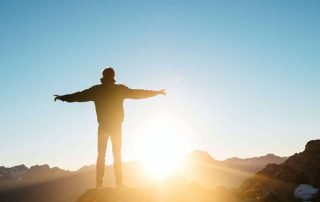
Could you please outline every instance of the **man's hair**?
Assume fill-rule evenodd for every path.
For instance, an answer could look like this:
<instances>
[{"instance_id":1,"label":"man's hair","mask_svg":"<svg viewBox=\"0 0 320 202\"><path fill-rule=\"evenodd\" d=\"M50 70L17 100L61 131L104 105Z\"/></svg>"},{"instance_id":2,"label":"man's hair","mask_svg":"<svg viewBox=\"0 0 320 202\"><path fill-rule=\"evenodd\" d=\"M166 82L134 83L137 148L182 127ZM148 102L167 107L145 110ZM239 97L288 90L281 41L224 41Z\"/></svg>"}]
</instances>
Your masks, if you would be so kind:
<instances>
[{"instance_id":1,"label":"man's hair","mask_svg":"<svg viewBox=\"0 0 320 202\"><path fill-rule=\"evenodd\" d=\"M111 67L107 67L109 68L105 68L102 72L102 76L101 81L103 83L115 83L115 78L114 80L115 74L115 72L113 68Z\"/></svg>"},{"instance_id":2,"label":"man's hair","mask_svg":"<svg viewBox=\"0 0 320 202\"><path fill-rule=\"evenodd\" d=\"M107 67L109 68L105 68L102 72L102 76L105 78L108 78L113 77L114 79L115 73L115 72L113 68L111 67Z\"/></svg>"}]
</instances>

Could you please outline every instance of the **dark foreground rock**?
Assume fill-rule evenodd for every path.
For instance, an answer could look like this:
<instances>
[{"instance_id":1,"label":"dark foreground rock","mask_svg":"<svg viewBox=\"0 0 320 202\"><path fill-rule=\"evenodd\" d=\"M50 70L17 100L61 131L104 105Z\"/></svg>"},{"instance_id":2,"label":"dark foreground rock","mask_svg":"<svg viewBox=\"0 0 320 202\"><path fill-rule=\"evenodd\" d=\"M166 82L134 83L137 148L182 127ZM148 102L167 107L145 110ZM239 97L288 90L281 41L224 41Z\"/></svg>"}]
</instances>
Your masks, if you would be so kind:
<instances>
[{"instance_id":1,"label":"dark foreground rock","mask_svg":"<svg viewBox=\"0 0 320 202\"><path fill-rule=\"evenodd\" d=\"M242 192L247 193L259 193L257 197L262 199L269 195L271 197L267 197L265 201L296 201L293 194L294 190L298 185L302 184L306 184L311 185L318 188L320 187L320 140L312 140L307 143L304 151L300 153L297 153L290 157L283 163L279 165L275 164L270 164L268 165L254 176L249 178L242 184L240 188Z\"/></svg>"},{"instance_id":2,"label":"dark foreground rock","mask_svg":"<svg viewBox=\"0 0 320 202\"><path fill-rule=\"evenodd\" d=\"M105 188L101 188L103 189L91 189L87 191L76 200L76 202L99 202L106 201L111 202L116 201L118 202L123 201L138 202L149 201L150 196L146 194L142 191L138 189L129 188L125 189Z\"/></svg>"}]
</instances>

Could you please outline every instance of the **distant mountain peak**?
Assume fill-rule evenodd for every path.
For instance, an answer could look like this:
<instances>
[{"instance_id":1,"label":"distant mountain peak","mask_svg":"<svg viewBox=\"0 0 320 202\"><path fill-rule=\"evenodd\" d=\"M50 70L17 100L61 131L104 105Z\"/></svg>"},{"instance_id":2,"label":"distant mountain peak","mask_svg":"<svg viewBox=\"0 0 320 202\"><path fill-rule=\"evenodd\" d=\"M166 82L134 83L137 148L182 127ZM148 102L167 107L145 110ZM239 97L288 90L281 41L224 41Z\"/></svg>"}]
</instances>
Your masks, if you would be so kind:
<instances>
[{"instance_id":1,"label":"distant mountain peak","mask_svg":"<svg viewBox=\"0 0 320 202\"><path fill-rule=\"evenodd\" d=\"M201 150L195 150L189 154L187 158L187 159L192 161L209 162L214 162L215 160L208 152Z\"/></svg>"},{"instance_id":2,"label":"distant mountain peak","mask_svg":"<svg viewBox=\"0 0 320 202\"><path fill-rule=\"evenodd\" d=\"M265 157L279 157L274 154L270 153L268 153L270 154L265 155Z\"/></svg>"},{"instance_id":3,"label":"distant mountain peak","mask_svg":"<svg viewBox=\"0 0 320 202\"><path fill-rule=\"evenodd\" d=\"M46 164L40 165L36 165L32 166L29 168L23 164L11 167L7 167L1 166L0 169L0 181L25 180L44 180L46 179L53 178L67 174L68 174L68 171L66 171L57 167L51 168L50 167L50 166Z\"/></svg>"},{"instance_id":4,"label":"distant mountain peak","mask_svg":"<svg viewBox=\"0 0 320 202\"><path fill-rule=\"evenodd\" d=\"M226 161L229 160L245 160L250 159L265 158L284 158L280 156L278 156L272 153L268 153L268 154L262 156L258 156L245 158L234 157L226 159Z\"/></svg>"}]
</instances>

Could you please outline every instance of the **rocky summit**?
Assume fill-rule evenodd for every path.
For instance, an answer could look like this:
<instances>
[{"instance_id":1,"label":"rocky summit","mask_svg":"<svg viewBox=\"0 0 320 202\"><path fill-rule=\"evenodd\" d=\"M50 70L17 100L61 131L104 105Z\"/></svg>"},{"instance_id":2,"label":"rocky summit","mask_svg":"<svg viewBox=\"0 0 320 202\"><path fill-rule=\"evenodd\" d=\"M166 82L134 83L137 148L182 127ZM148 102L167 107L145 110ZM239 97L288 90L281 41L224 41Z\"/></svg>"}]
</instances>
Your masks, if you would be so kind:
<instances>
[{"instance_id":1,"label":"rocky summit","mask_svg":"<svg viewBox=\"0 0 320 202\"><path fill-rule=\"evenodd\" d=\"M290 157L284 162L281 164L269 164L263 169L255 175L247 179L240 187L241 190L249 195L254 198L264 199L272 196L272 201L295 201L293 193L296 187L302 184L307 184L319 188L320 186L320 140L312 140L307 143L303 152L297 153ZM313 201L320 200L318 199L313 199ZM316 194L316 198L319 196Z\"/></svg>"},{"instance_id":2,"label":"rocky summit","mask_svg":"<svg viewBox=\"0 0 320 202\"><path fill-rule=\"evenodd\" d=\"M213 190L205 189L195 184L190 184L192 185L180 187L175 185L156 186L145 189L125 188L118 189L114 188L90 189L87 191L76 200L76 202L183 202L197 202L204 201L219 202L223 201L234 202L238 202L236 194L231 192L227 190L219 190L217 189Z\"/></svg>"}]
</instances>

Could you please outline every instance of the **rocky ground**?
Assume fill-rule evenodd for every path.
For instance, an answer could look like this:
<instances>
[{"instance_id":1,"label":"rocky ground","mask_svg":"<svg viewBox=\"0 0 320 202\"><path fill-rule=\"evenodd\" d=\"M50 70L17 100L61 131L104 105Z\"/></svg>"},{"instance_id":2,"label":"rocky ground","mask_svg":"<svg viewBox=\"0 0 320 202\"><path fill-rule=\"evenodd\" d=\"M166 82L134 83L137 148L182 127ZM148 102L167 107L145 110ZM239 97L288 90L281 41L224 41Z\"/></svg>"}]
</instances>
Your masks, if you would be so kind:
<instances>
[{"instance_id":1,"label":"rocky ground","mask_svg":"<svg viewBox=\"0 0 320 202\"><path fill-rule=\"evenodd\" d=\"M86 192L77 199L76 202L220 202L224 201L229 202L236 202L240 201L238 196L234 193L230 191L224 190L211 190L202 188L198 186L193 186L191 185L187 187L154 187L142 190L142 189L125 188L121 189L111 188L91 189Z\"/></svg>"}]
</instances>

